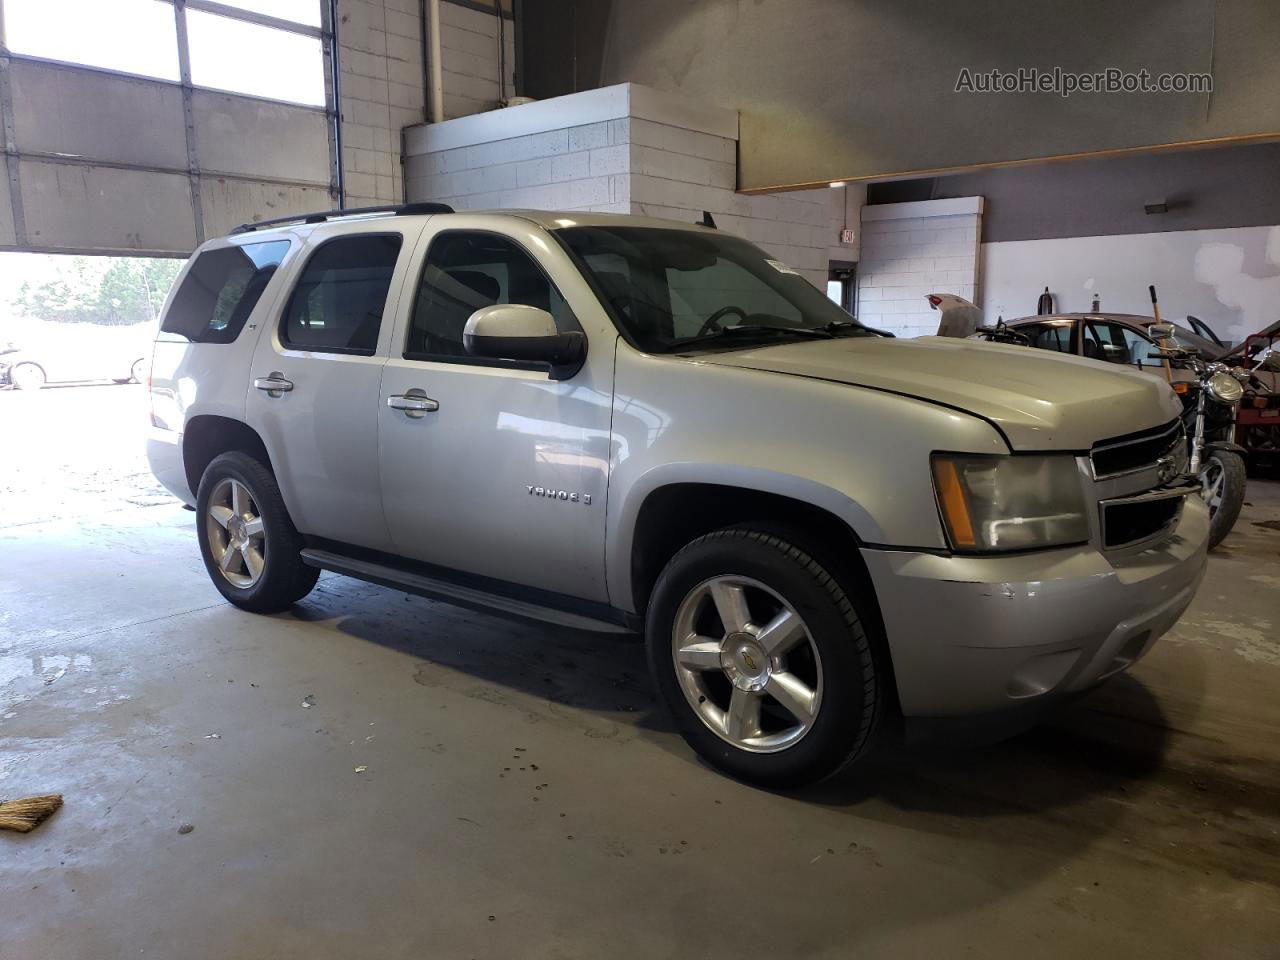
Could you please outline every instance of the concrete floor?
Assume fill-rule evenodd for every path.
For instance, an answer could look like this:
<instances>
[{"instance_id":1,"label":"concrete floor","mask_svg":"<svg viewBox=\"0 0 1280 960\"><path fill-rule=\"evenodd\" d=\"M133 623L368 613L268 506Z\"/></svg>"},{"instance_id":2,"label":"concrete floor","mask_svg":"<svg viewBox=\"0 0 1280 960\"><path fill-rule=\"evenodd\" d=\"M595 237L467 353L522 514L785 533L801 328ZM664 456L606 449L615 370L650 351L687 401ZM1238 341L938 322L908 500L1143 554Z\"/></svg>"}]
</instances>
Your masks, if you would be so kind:
<instances>
[{"instance_id":1,"label":"concrete floor","mask_svg":"<svg viewBox=\"0 0 1280 960\"><path fill-rule=\"evenodd\" d=\"M11 960L141 956L197 958L463 958L1017 956L1092 958L1147 956L1280 958L1280 484L1255 482L1237 531L1214 556L1206 582L1185 620L1132 674L1111 682L1040 730L993 748L924 753L886 749L861 778L786 797L739 786L697 763L650 693L639 644L517 625L329 575L293 614L253 617L220 602L197 557L192 516L155 492L136 455L145 406L140 388L102 387L0 395L0 427L7 453L0 482L0 797L62 791L67 806L32 835L0 834L0 957ZM56 460L56 433L93 455Z\"/></svg>"}]
</instances>

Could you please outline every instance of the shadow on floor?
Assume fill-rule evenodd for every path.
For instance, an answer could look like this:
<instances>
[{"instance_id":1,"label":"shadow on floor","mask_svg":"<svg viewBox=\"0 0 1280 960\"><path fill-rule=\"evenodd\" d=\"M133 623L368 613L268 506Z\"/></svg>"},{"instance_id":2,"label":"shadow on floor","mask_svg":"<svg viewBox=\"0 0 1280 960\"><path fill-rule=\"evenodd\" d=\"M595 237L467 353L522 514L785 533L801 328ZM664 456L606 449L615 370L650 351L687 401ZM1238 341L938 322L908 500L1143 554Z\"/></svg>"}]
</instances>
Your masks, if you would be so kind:
<instances>
[{"instance_id":1,"label":"shadow on floor","mask_svg":"<svg viewBox=\"0 0 1280 960\"><path fill-rule=\"evenodd\" d=\"M1176 689L1152 688L1138 673L1116 677L1021 736L993 745L920 749L884 743L854 771L812 788L773 795L733 782L702 766L680 738L652 687L640 638L586 634L513 622L341 578L330 578L288 616L329 623L343 635L405 654L407 669L429 706L439 690L501 705L534 720L620 745L639 740L690 766L690 785L667 780L654 788L709 793L730 804L748 792L765 797L777 827L820 842L813 854L845 856L835 874L852 884L862 863L893 889L918 889L915 895L887 903L872 926L886 930L907 928L971 910L1063 875L1099 846L1121 870L1157 869L1193 883L1207 872L1227 873L1245 882L1280 887L1280 842L1264 830L1269 818L1252 815L1280 803L1280 784L1265 788L1266 770L1247 770L1227 746L1181 726L1194 721L1204 697L1203 678L1195 667L1180 674ZM935 882L919 873L923 863L949 879ZM1114 878L1089 877L1089 889ZM631 755L644 765L644 751Z\"/></svg>"},{"instance_id":2,"label":"shadow on floor","mask_svg":"<svg viewBox=\"0 0 1280 960\"><path fill-rule=\"evenodd\" d=\"M1101 713L1093 706L1096 693L1051 712L1042 724L1004 741L988 744L958 742L948 746L907 746L892 741L882 745L863 768L816 786L800 794L809 802L837 806L856 804L875 796L902 811L922 811L974 817L1047 810L1075 804L1091 796L1120 793L1158 774L1163 767L1170 733L1158 700L1139 680L1127 674L1109 681L1107 713Z\"/></svg>"},{"instance_id":3,"label":"shadow on floor","mask_svg":"<svg viewBox=\"0 0 1280 960\"><path fill-rule=\"evenodd\" d=\"M652 688L640 638L579 633L512 622L338 578L321 585L292 615L304 620L336 619L340 632L416 658L414 679L425 687L445 686L478 698L517 703L520 708L565 717L564 707L646 738L667 752L693 759ZM791 796L819 805L856 807L873 798L901 811L931 811L970 818L1066 807L1093 796L1116 794L1160 772L1170 731L1158 700L1132 675L1111 680L1104 700L1096 693L1064 708L1046 724L1011 740L987 746L961 744L946 748L910 749L888 741L853 772Z\"/></svg>"},{"instance_id":4,"label":"shadow on floor","mask_svg":"<svg viewBox=\"0 0 1280 960\"><path fill-rule=\"evenodd\" d=\"M627 717L627 722L649 728L649 718L659 706L651 692L642 642L637 636L587 633L508 620L342 578L325 579L290 615L305 621L336 619L339 632L416 658L415 679L426 686L474 687L478 683L499 690L521 693L561 706ZM675 730L665 718L654 729Z\"/></svg>"}]
</instances>

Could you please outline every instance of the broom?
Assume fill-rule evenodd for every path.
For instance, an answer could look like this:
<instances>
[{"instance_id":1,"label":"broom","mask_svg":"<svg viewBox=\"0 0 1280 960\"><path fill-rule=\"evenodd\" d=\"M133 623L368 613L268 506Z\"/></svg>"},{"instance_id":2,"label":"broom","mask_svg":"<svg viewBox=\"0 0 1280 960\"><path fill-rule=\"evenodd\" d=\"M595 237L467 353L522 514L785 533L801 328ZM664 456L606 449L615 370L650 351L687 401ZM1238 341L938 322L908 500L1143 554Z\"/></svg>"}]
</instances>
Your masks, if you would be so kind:
<instances>
[{"instance_id":1,"label":"broom","mask_svg":"<svg viewBox=\"0 0 1280 960\"><path fill-rule=\"evenodd\" d=\"M62 794L36 796L0 803L0 829L22 832L29 832L58 810L63 804Z\"/></svg>"}]
</instances>

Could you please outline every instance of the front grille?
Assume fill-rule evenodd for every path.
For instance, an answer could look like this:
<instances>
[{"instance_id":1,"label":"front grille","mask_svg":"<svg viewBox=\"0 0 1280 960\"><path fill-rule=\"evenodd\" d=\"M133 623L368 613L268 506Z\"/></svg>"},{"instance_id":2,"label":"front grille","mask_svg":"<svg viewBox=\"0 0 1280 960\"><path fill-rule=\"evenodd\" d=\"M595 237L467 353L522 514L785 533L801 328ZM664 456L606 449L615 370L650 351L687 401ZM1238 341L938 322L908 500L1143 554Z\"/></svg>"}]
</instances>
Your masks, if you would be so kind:
<instances>
[{"instance_id":1,"label":"front grille","mask_svg":"<svg viewBox=\"0 0 1280 960\"><path fill-rule=\"evenodd\" d=\"M1102 524L1104 548L1111 549L1142 541L1157 535L1175 522L1179 515L1183 501L1182 496L1170 496L1159 499L1134 498L1129 500L1104 501L1102 505Z\"/></svg>"},{"instance_id":2,"label":"front grille","mask_svg":"<svg viewBox=\"0 0 1280 960\"><path fill-rule=\"evenodd\" d=\"M1090 452L1090 459L1095 479L1103 479L1151 467L1161 458L1179 450L1184 441L1184 427L1181 419L1176 419L1165 425L1101 441L1095 443Z\"/></svg>"}]
</instances>

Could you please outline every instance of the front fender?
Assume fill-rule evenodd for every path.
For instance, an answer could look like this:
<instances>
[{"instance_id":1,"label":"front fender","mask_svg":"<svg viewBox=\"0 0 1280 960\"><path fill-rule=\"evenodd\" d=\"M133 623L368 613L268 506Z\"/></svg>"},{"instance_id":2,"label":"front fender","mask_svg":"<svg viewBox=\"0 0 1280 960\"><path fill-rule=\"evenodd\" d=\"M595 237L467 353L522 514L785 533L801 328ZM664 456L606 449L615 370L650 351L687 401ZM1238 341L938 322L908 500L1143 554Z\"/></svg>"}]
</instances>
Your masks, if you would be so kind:
<instances>
[{"instance_id":1,"label":"front fender","mask_svg":"<svg viewBox=\"0 0 1280 960\"><path fill-rule=\"evenodd\" d=\"M923 401L853 386L678 358L643 355L620 343L616 365L611 466L607 507L606 575L611 603L632 610L632 557L642 505L654 491L672 484L711 484L780 496L812 505L843 521L862 543L929 549L946 548L934 501L929 462L932 451L945 450L1000 454L1009 449L989 423L967 414Z\"/></svg>"},{"instance_id":2,"label":"front fender","mask_svg":"<svg viewBox=\"0 0 1280 960\"><path fill-rule=\"evenodd\" d=\"M1205 453L1214 452L1229 452L1237 454L1242 457L1248 457L1248 452L1246 448L1234 442L1222 441L1215 441L1204 444L1203 450Z\"/></svg>"},{"instance_id":3,"label":"front fender","mask_svg":"<svg viewBox=\"0 0 1280 960\"><path fill-rule=\"evenodd\" d=\"M611 501L609 510L606 564L609 594L615 604L629 610L634 609L633 585L631 580L632 558L639 514L650 495L663 488L680 484L707 484L787 497L822 509L845 522L862 542L882 542L883 531L872 515L854 499L839 490L804 477L752 467L731 464L686 461L655 466L638 478L616 505Z\"/></svg>"}]
</instances>

